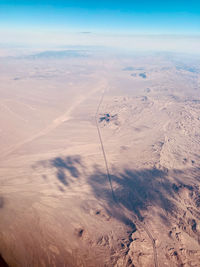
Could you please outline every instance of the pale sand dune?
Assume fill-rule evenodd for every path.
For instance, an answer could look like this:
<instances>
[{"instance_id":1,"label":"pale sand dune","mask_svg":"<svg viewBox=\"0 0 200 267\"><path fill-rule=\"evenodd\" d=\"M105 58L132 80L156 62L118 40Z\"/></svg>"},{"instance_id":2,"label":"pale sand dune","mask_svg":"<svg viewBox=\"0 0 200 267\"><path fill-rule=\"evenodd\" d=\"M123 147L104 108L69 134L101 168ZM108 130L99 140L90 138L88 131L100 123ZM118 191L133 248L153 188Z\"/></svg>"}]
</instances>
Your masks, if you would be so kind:
<instances>
[{"instance_id":1,"label":"pale sand dune","mask_svg":"<svg viewBox=\"0 0 200 267\"><path fill-rule=\"evenodd\" d=\"M199 223L200 217L199 162L200 140L199 130L200 126L200 102L199 73L192 73L184 69L177 69L176 64L169 56L153 55L133 57L111 56L57 60L10 59L6 62L2 59L0 66L2 73L0 92L0 142L1 146L0 175L0 254L10 267L43 266L145 266L199 266L200 258L200 232ZM109 176L107 172L95 120L95 113L108 166ZM108 178L111 179L114 195L112 195ZM144 71L146 78L140 76Z\"/></svg>"}]
</instances>

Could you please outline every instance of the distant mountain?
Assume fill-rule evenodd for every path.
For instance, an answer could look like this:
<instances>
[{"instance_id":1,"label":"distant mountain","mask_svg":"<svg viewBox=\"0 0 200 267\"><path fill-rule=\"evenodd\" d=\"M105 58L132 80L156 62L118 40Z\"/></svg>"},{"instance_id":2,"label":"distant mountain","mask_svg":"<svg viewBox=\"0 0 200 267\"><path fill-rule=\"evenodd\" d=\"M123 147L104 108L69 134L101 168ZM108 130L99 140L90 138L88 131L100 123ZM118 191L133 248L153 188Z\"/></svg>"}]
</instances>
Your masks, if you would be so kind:
<instances>
[{"instance_id":1,"label":"distant mountain","mask_svg":"<svg viewBox=\"0 0 200 267\"><path fill-rule=\"evenodd\" d=\"M139 76L145 79L146 77L147 79L146 73L140 73Z\"/></svg>"},{"instance_id":2,"label":"distant mountain","mask_svg":"<svg viewBox=\"0 0 200 267\"><path fill-rule=\"evenodd\" d=\"M195 67L191 66L184 65L180 65L175 67L177 68L175 69L179 70L183 70L193 73L199 73L199 69Z\"/></svg>"},{"instance_id":3,"label":"distant mountain","mask_svg":"<svg viewBox=\"0 0 200 267\"><path fill-rule=\"evenodd\" d=\"M123 67L123 71L131 71L140 70L144 70L144 68L137 68L129 66L124 68Z\"/></svg>"},{"instance_id":4,"label":"distant mountain","mask_svg":"<svg viewBox=\"0 0 200 267\"><path fill-rule=\"evenodd\" d=\"M64 58L81 57L88 57L89 55L90 54L86 51L80 50L61 50L59 51L46 51L42 52L32 55L28 56L28 58L37 59L46 59L44 58L53 59L55 58L60 59Z\"/></svg>"}]
</instances>

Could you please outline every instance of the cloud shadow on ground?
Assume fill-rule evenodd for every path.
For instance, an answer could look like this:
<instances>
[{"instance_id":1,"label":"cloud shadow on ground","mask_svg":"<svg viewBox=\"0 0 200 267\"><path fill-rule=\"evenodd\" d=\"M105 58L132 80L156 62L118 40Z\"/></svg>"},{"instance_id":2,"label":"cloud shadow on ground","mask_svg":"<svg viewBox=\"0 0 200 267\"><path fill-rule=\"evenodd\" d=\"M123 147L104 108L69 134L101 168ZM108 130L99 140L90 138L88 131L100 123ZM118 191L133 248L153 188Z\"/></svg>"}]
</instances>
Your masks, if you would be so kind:
<instances>
[{"instance_id":1,"label":"cloud shadow on ground","mask_svg":"<svg viewBox=\"0 0 200 267\"><path fill-rule=\"evenodd\" d=\"M105 201L107 204L111 213L115 206L121 206L134 213L141 222L143 219L141 212L148 209L149 206L158 206L163 209L166 213L170 212L171 214L176 209L172 200L175 196L176 192L174 191L173 186L167 178L167 173L163 171L153 168L154 169L133 170L129 169L125 169L121 172L111 176L112 181L114 189L114 193L116 201L113 200L110 188L109 189L107 178L105 174L98 169L89 177L88 182L91 186L94 193L97 198Z\"/></svg>"},{"instance_id":2,"label":"cloud shadow on ground","mask_svg":"<svg viewBox=\"0 0 200 267\"><path fill-rule=\"evenodd\" d=\"M155 168L135 170L126 168L121 171L114 170L111 176L112 183L114 190L114 200L110 187L107 175L99 165L93 166L92 175L84 171L87 170L80 156L69 156L67 157L57 157L50 160L43 166L56 169L56 177L62 185L66 187L70 185L76 180L73 179L86 179L86 183L89 184L96 199L102 203L104 203L105 208L109 215L112 216L135 229L135 226L129 218L124 214L124 210L128 211L132 214L137 217L138 220L143 221L144 217L144 212L148 210L149 207L156 207L162 210L163 212L160 216L168 223L167 219L169 214L171 216L176 216L178 210L176 202L179 196L179 192L181 188L185 188L191 192L196 190L193 185L185 184L178 178L169 179L169 175L168 170L163 170ZM177 177L181 177L186 174L179 170L172 170L176 178ZM65 190L59 190L64 193L65 193ZM193 175L198 175L195 171Z\"/></svg>"},{"instance_id":3,"label":"cloud shadow on ground","mask_svg":"<svg viewBox=\"0 0 200 267\"><path fill-rule=\"evenodd\" d=\"M56 157L48 161L41 161L36 165L46 168L54 168L56 171L56 176L59 181L60 182L61 182L63 186L68 186L70 181L71 182L72 182L71 178L75 179L79 178L80 174L81 174L79 170L83 165L81 161L81 157L79 156L68 156L66 157ZM46 179L46 175L43 175L44 179Z\"/></svg>"}]
</instances>

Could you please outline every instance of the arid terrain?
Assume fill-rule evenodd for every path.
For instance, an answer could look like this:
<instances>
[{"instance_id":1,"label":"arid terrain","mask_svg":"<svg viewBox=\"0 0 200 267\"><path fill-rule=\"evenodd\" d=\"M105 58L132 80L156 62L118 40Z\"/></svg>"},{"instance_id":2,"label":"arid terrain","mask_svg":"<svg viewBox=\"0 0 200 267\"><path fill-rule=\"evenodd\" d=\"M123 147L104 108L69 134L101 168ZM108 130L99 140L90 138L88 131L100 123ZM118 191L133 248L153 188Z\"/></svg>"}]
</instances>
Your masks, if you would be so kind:
<instances>
[{"instance_id":1,"label":"arid terrain","mask_svg":"<svg viewBox=\"0 0 200 267\"><path fill-rule=\"evenodd\" d=\"M110 266L121 267L131 266L152 267L199 266L200 262L200 83L200 57L170 53L118 54L101 51L66 51L39 51L21 56L0 57L0 249L0 254L9 267L77 267Z\"/></svg>"}]
</instances>

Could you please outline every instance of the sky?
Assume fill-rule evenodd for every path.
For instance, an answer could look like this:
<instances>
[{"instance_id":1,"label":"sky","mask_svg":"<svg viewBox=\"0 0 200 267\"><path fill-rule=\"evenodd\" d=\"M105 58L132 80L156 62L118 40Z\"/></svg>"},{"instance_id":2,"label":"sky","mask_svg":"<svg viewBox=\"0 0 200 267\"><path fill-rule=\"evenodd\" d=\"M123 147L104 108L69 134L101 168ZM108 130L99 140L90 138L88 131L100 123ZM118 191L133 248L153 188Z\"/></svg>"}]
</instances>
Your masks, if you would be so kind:
<instances>
[{"instance_id":1,"label":"sky","mask_svg":"<svg viewBox=\"0 0 200 267\"><path fill-rule=\"evenodd\" d=\"M87 44L106 44L110 43L112 45L118 41L119 46L122 43L127 44L131 37L136 39L145 37L155 41L155 36L163 40L162 36L164 35L166 44L171 40L173 35L177 37L173 40L180 42L185 38L183 43L187 46L190 38L191 45L200 35L200 0L169 0L165 1L159 0L142 0L144 1L134 0L130 1L124 0L103 0L99 1L91 0L40 0L0 0L0 43L5 42L25 42L34 43L38 42L76 44L80 43ZM168 35L169 39L165 39Z\"/></svg>"}]
</instances>

